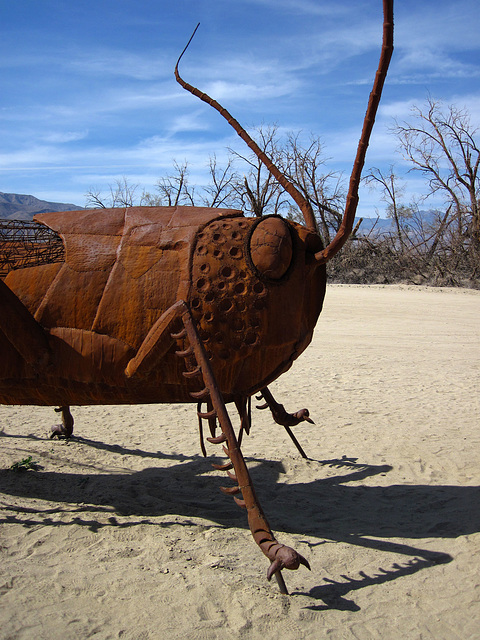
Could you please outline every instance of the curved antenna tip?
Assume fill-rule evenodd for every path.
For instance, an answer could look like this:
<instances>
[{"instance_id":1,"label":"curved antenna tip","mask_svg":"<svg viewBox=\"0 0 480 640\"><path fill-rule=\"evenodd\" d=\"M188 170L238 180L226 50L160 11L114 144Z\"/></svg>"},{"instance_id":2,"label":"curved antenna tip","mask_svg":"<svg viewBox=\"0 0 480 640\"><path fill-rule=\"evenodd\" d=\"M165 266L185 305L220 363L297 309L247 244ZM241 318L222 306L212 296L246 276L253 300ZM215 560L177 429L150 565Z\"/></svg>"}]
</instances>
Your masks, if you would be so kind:
<instances>
[{"instance_id":1,"label":"curved antenna tip","mask_svg":"<svg viewBox=\"0 0 480 640\"><path fill-rule=\"evenodd\" d=\"M176 63L175 68L175 74L177 74L178 68L179 63L194 37L200 25L200 22L198 22L191 36L183 50L180 55Z\"/></svg>"}]
</instances>

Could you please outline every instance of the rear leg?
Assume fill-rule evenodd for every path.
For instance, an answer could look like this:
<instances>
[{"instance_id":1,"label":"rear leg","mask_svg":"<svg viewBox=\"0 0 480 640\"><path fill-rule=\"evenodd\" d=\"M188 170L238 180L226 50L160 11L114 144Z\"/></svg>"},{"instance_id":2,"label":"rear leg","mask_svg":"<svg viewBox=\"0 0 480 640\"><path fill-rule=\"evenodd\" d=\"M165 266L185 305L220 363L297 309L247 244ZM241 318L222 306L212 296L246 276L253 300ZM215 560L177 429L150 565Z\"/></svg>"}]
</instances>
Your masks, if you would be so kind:
<instances>
[{"instance_id":1,"label":"rear leg","mask_svg":"<svg viewBox=\"0 0 480 640\"><path fill-rule=\"evenodd\" d=\"M62 416L62 424L53 425L51 429L50 440L56 437L60 438L68 439L72 436L73 432L74 419L70 411L70 406L60 406L62 407L54 408L55 412L61 412Z\"/></svg>"},{"instance_id":2,"label":"rear leg","mask_svg":"<svg viewBox=\"0 0 480 640\"><path fill-rule=\"evenodd\" d=\"M36 321L27 308L9 287L0 278L0 332L6 339L7 348L2 351L2 366L7 372L12 366L14 371L19 355L28 372L43 373L49 364L51 355L46 332L40 324Z\"/></svg>"}]
</instances>

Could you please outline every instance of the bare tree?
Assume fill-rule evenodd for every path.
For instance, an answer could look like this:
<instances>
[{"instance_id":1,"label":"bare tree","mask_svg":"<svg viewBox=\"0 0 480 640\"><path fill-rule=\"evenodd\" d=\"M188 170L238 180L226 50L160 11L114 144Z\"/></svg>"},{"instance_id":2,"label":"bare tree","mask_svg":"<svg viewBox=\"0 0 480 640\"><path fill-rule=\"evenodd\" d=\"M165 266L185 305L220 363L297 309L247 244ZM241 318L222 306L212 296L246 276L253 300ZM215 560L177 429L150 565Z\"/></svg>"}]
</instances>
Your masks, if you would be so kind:
<instances>
[{"instance_id":1,"label":"bare tree","mask_svg":"<svg viewBox=\"0 0 480 640\"><path fill-rule=\"evenodd\" d=\"M405 158L413 164L413 169L419 171L427 177L429 185L429 195L441 192L445 193L446 204L455 220L457 231L457 241L462 243L465 238L469 240L476 256L480 250L480 210L479 206L480 186L479 170L480 162L480 145L476 138L478 130L471 127L469 113L452 105L445 107L438 101L429 98L424 109L414 106L412 110L412 118L411 122L396 123L394 130L399 139Z\"/></svg>"},{"instance_id":2,"label":"bare tree","mask_svg":"<svg viewBox=\"0 0 480 640\"><path fill-rule=\"evenodd\" d=\"M209 161L209 171L210 181L202 190L201 202L203 206L210 207L221 207L228 208L234 205L237 195L235 186L238 182L238 177L233 168L233 158L229 158L225 167L219 167L217 161L215 154Z\"/></svg>"},{"instance_id":3,"label":"bare tree","mask_svg":"<svg viewBox=\"0 0 480 640\"><path fill-rule=\"evenodd\" d=\"M175 161L173 162L174 172L167 176L159 178L155 186L157 193L153 194L144 191L141 200L141 204L147 206L173 206L186 205L195 206L195 188L189 186L189 175L187 162L180 164Z\"/></svg>"},{"instance_id":4,"label":"bare tree","mask_svg":"<svg viewBox=\"0 0 480 640\"><path fill-rule=\"evenodd\" d=\"M310 203L312 207L323 237L327 245L340 226L343 214L344 191L340 174L333 172L322 172L325 162L322 145L319 138L312 136L306 146L301 145L300 134L290 134L282 141L275 126L257 128L254 138L259 147L280 169ZM231 150L234 157L247 165L248 171L242 180L237 180L236 189L240 207L256 216L260 216L273 213L280 214L303 223L303 219L290 197L256 156L245 156Z\"/></svg>"},{"instance_id":5,"label":"bare tree","mask_svg":"<svg viewBox=\"0 0 480 640\"><path fill-rule=\"evenodd\" d=\"M103 195L99 189L92 188L85 194L86 200L86 208L102 208L129 207L134 206L138 188L138 184L131 184L124 175L121 179L116 179L113 185L109 185L109 195Z\"/></svg>"},{"instance_id":6,"label":"bare tree","mask_svg":"<svg viewBox=\"0 0 480 640\"><path fill-rule=\"evenodd\" d=\"M400 199L403 195L405 189L404 185L400 185L398 176L394 172L393 165L390 165L389 172L386 176L381 169L375 168L370 169L364 179L366 184L371 186L376 185L380 187L381 191L381 198L387 205L386 213L388 217L392 219L394 223L398 242L399 249L402 253L405 250L406 236L403 226L406 219L412 218L413 213L411 208L400 202Z\"/></svg>"},{"instance_id":7,"label":"bare tree","mask_svg":"<svg viewBox=\"0 0 480 640\"><path fill-rule=\"evenodd\" d=\"M342 183L342 176L337 172L322 173L322 169L326 163L320 138L312 135L307 146L303 146L300 140L300 134L289 134L286 145L283 150L281 162L284 173L311 204L325 244L329 244L333 235L338 231L342 220L345 194Z\"/></svg>"},{"instance_id":8,"label":"bare tree","mask_svg":"<svg viewBox=\"0 0 480 640\"><path fill-rule=\"evenodd\" d=\"M99 208L128 207L137 205L146 206L181 206L230 207L238 197L236 190L237 177L233 169L233 162L230 158L224 168L219 166L214 155L209 161L209 182L199 189L190 186L188 165L185 161L182 165L173 160L173 170L169 175L159 178L155 186L155 193L144 190L140 197L137 197L138 185L131 184L126 177L115 180L114 184L108 187L110 193L104 194L98 189L91 188L86 194L86 208Z\"/></svg>"},{"instance_id":9,"label":"bare tree","mask_svg":"<svg viewBox=\"0 0 480 640\"><path fill-rule=\"evenodd\" d=\"M240 208L258 217L271 213L278 213L287 206L287 197L283 189L255 154L245 156L230 148L232 156L246 164L247 170L242 179L237 178L235 188ZM278 135L276 126L269 126L256 129L255 140L261 150L276 164L280 164L280 155Z\"/></svg>"}]
</instances>

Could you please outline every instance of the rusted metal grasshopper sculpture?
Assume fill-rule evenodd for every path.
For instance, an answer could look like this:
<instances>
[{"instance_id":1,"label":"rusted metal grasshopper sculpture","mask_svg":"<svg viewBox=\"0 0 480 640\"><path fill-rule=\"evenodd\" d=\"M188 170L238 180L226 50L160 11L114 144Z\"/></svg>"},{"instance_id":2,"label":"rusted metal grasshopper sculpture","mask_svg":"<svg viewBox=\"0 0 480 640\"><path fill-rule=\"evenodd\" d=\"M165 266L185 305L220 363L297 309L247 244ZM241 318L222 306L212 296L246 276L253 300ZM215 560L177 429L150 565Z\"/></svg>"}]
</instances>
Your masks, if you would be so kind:
<instances>
[{"instance_id":1,"label":"rusted metal grasshopper sculpture","mask_svg":"<svg viewBox=\"0 0 480 640\"><path fill-rule=\"evenodd\" d=\"M186 89L218 110L228 121L298 204L305 218L305 227L276 216L246 219L240 211L187 207L135 207L123 209L75 211L37 215L35 221L55 237L55 261L12 269L0 284L0 403L60 406L65 424L53 433L70 437L74 425L69 406L73 405L196 402L200 426L205 419L211 430L210 443L222 444L228 462L213 467L226 471L234 486L221 488L247 510L249 526L255 540L269 560L268 579L275 575L283 592L287 592L280 570L310 565L298 552L276 541L256 496L240 447L242 434L250 425L249 405L252 395L260 393L277 421L287 428L309 418L307 409L290 415L273 398L267 386L287 370L310 342L323 302L326 280L325 263L342 247L352 228L358 197L358 187L365 154L393 47L393 1L383 0L384 22L382 51L352 174L344 218L339 232L330 245L323 248L310 205L255 144L241 126L219 104L184 81L175 67L176 80ZM238 437L234 431L225 405L234 402L242 420Z\"/></svg>"}]
</instances>

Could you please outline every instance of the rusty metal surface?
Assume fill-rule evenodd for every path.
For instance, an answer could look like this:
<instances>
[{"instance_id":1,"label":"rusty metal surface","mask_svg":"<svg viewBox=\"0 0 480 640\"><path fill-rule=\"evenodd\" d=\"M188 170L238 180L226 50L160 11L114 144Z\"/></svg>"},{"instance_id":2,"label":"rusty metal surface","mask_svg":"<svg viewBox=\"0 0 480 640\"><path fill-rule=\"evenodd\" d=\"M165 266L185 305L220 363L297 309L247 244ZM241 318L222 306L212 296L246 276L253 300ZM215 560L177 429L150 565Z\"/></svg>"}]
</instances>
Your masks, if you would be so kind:
<instances>
[{"instance_id":1,"label":"rusty metal surface","mask_svg":"<svg viewBox=\"0 0 480 640\"><path fill-rule=\"evenodd\" d=\"M51 436L72 437L73 426L70 405L191 402L196 403L204 452L202 421L207 420L213 444L222 446L228 462L214 467L225 471L234 485L221 488L246 510L252 536L270 562L267 578L276 576L282 592L287 592L281 573L284 568L295 569L308 563L300 554L276 540L258 502L241 450L242 435L251 431L250 397L259 391L277 423L284 426L303 457L307 457L290 428L310 418L305 408L290 415L274 398L266 386L286 371L309 344L323 304L326 281L325 262L340 248L349 232L356 205L358 180L393 45L393 2L384 0L384 38L381 58L355 162L347 206L339 234L325 250L317 231L310 205L255 144L231 115L210 97L184 82L174 68L179 83L221 113L296 201L305 219L305 226L274 216L247 219L240 211L189 207L139 207L40 214L31 225L5 225L0 240L6 277L0 283L0 404L38 404L58 406L63 422L55 427ZM241 420L237 438L225 404L234 402Z\"/></svg>"},{"instance_id":2,"label":"rusty metal surface","mask_svg":"<svg viewBox=\"0 0 480 640\"><path fill-rule=\"evenodd\" d=\"M134 208L44 214L37 218L61 235L66 247L65 262L11 271L4 281L32 316L32 321L45 329L51 352L50 365L40 374L18 359L18 349L5 347L0 369L0 401L7 402L59 405L190 401L191 384L182 376L174 347L161 318L180 299L189 304L222 393L228 401L235 395L252 395L287 370L308 344L322 306L325 287L325 268L310 260L320 241L316 235L300 226L272 216L261 219L246 218L238 211L184 207L175 208L138 207ZM5 378L5 370L17 372Z\"/></svg>"}]
</instances>

